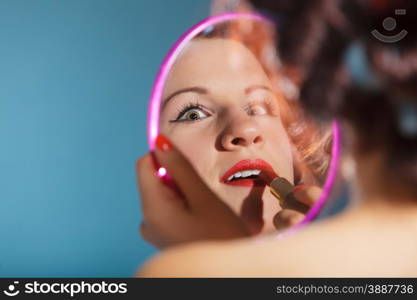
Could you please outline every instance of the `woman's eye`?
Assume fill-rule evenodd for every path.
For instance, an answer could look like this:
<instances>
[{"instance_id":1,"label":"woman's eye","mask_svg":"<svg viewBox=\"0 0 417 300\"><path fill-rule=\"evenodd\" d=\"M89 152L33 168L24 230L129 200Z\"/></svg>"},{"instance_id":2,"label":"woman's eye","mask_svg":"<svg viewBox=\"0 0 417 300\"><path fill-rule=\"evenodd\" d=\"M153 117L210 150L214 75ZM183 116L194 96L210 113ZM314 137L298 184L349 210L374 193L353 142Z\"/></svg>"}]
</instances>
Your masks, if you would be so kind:
<instances>
[{"instance_id":1,"label":"woman's eye","mask_svg":"<svg viewBox=\"0 0 417 300\"><path fill-rule=\"evenodd\" d=\"M197 108L193 108L186 111L181 114L180 115L177 120L178 121L196 121L208 117L208 113L207 115L203 110Z\"/></svg>"},{"instance_id":2,"label":"woman's eye","mask_svg":"<svg viewBox=\"0 0 417 300\"><path fill-rule=\"evenodd\" d=\"M255 105L251 107L249 113L251 115L264 115L268 113L268 111L266 107L261 105Z\"/></svg>"}]
</instances>

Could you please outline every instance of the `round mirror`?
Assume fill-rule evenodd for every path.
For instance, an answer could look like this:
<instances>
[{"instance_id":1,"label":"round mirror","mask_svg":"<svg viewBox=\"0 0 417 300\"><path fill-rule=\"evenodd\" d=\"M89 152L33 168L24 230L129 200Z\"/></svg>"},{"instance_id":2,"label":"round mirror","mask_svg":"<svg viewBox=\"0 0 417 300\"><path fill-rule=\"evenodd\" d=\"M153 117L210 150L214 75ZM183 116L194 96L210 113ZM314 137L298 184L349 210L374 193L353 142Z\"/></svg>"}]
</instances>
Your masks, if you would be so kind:
<instances>
[{"instance_id":1,"label":"round mirror","mask_svg":"<svg viewBox=\"0 0 417 300\"><path fill-rule=\"evenodd\" d=\"M148 134L150 150L153 150L156 137L160 133L168 137L192 164L205 183L243 220L253 234L268 233L290 227L295 229L309 222L316 216L327 199L335 178L339 153L339 131L336 123L323 123L307 118L299 104L297 87L294 81L279 71L284 68L274 47L279 40L279 33L275 32L270 21L258 15L245 13L229 13L206 19L193 27L178 40L163 62L154 85L149 105ZM287 224L278 224L284 219ZM166 176L165 171L160 174Z\"/></svg>"}]
</instances>

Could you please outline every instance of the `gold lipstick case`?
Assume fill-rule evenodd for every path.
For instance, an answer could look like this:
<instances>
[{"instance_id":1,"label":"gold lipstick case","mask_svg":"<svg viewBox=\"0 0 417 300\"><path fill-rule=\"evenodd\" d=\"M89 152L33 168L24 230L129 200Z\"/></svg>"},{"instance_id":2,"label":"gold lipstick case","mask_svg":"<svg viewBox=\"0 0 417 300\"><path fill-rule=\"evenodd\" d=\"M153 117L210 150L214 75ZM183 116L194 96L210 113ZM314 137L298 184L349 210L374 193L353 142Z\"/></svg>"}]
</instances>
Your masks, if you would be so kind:
<instances>
[{"instance_id":1,"label":"gold lipstick case","mask_svg":"<svg viewBox=\"0 0 417 300\"><path fill-rule=\"evenodd\" d=\"M309 208L308 206L300 202L294 197L293 193L294 185L286 179L282 177L276 177L270 184L271 192L278 200L282 208L291 209L298 211L304 214L308 212Z\"/></svg>"}]
</instances>

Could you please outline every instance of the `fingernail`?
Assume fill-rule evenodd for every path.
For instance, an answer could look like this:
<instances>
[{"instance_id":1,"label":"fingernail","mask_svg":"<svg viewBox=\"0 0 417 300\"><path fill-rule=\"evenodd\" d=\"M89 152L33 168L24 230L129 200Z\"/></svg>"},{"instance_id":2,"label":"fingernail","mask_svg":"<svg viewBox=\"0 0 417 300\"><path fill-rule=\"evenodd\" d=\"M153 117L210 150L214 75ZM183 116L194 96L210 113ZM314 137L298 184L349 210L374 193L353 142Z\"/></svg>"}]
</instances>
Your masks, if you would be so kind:
<instances>
[{"instance_id":1,"label":"fingernail","mask_svg":"<svg viewBox=\"0 0 417 300\"><path fill-rule=\"evenodd\" d=\"M173 147L171 143L169 141L165 136L160 134L161 135L158 135L155 141L156 145L158 149L164 152L166 152L172 149Z\"/></svg>"},{"instance_id":2,"label":"fingernail","mask_svg":"<svg viewBox=\"0 0 417 300\"><path fill-rule=\"evenodd\" d=\"M297 185L299 186L295 186L293 189L293 192L295 192L303 190L307 188L307 186L305 185Z\"/></svg>"}]
</instances>

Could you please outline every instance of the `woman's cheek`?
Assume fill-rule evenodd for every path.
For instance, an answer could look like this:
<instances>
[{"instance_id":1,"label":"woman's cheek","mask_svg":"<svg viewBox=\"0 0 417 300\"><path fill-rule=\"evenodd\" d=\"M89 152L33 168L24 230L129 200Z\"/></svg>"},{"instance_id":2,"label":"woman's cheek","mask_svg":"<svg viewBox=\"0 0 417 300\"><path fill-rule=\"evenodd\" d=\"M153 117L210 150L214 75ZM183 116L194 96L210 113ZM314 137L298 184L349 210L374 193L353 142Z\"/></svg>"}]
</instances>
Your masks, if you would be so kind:
<instances>
[{"instance_id":1,"label":"woman's cheek","mask_svg":"<svg viewBox=\"0 0 417 300\"><path fill-rule=\"evenodd\" d=\"M288 155L291 151L291 146L289 138L287 133L281 121L277 118L273 118L269 117L262 122L261 129L265 139L265 142L276 149L281 149Z\"/></svg>"},{"instance_id":2,"label":"woman's cheek","mask_svg":"<svg viewBox=\"0 0 417 300\"><path fill-rule=\"evenodd\" d=\"M294 176L293 167L292 146L288 135L285 129L280 121L275 120L271 120L264 128L265 134L265 139L267 144L268 144L267 148L272 161L275 161L275 165L278 166L281 175L292 181Z\"/></svg>"},{"instance_id":3,"label":"woman's cheek","mask_svg":"<svg viewBox=\"0 0 417 300\"><path fill-rule=\"evenodd\" d=\"M170 136L168 136L174 144L184 155L190 162L206 183L207 183L207 171L210 170L210 166L214 155L214 142L211 142L209 137L207 135L201 134L201 130L187 130L178 130Z\"/></svg>"}]
</instances>

